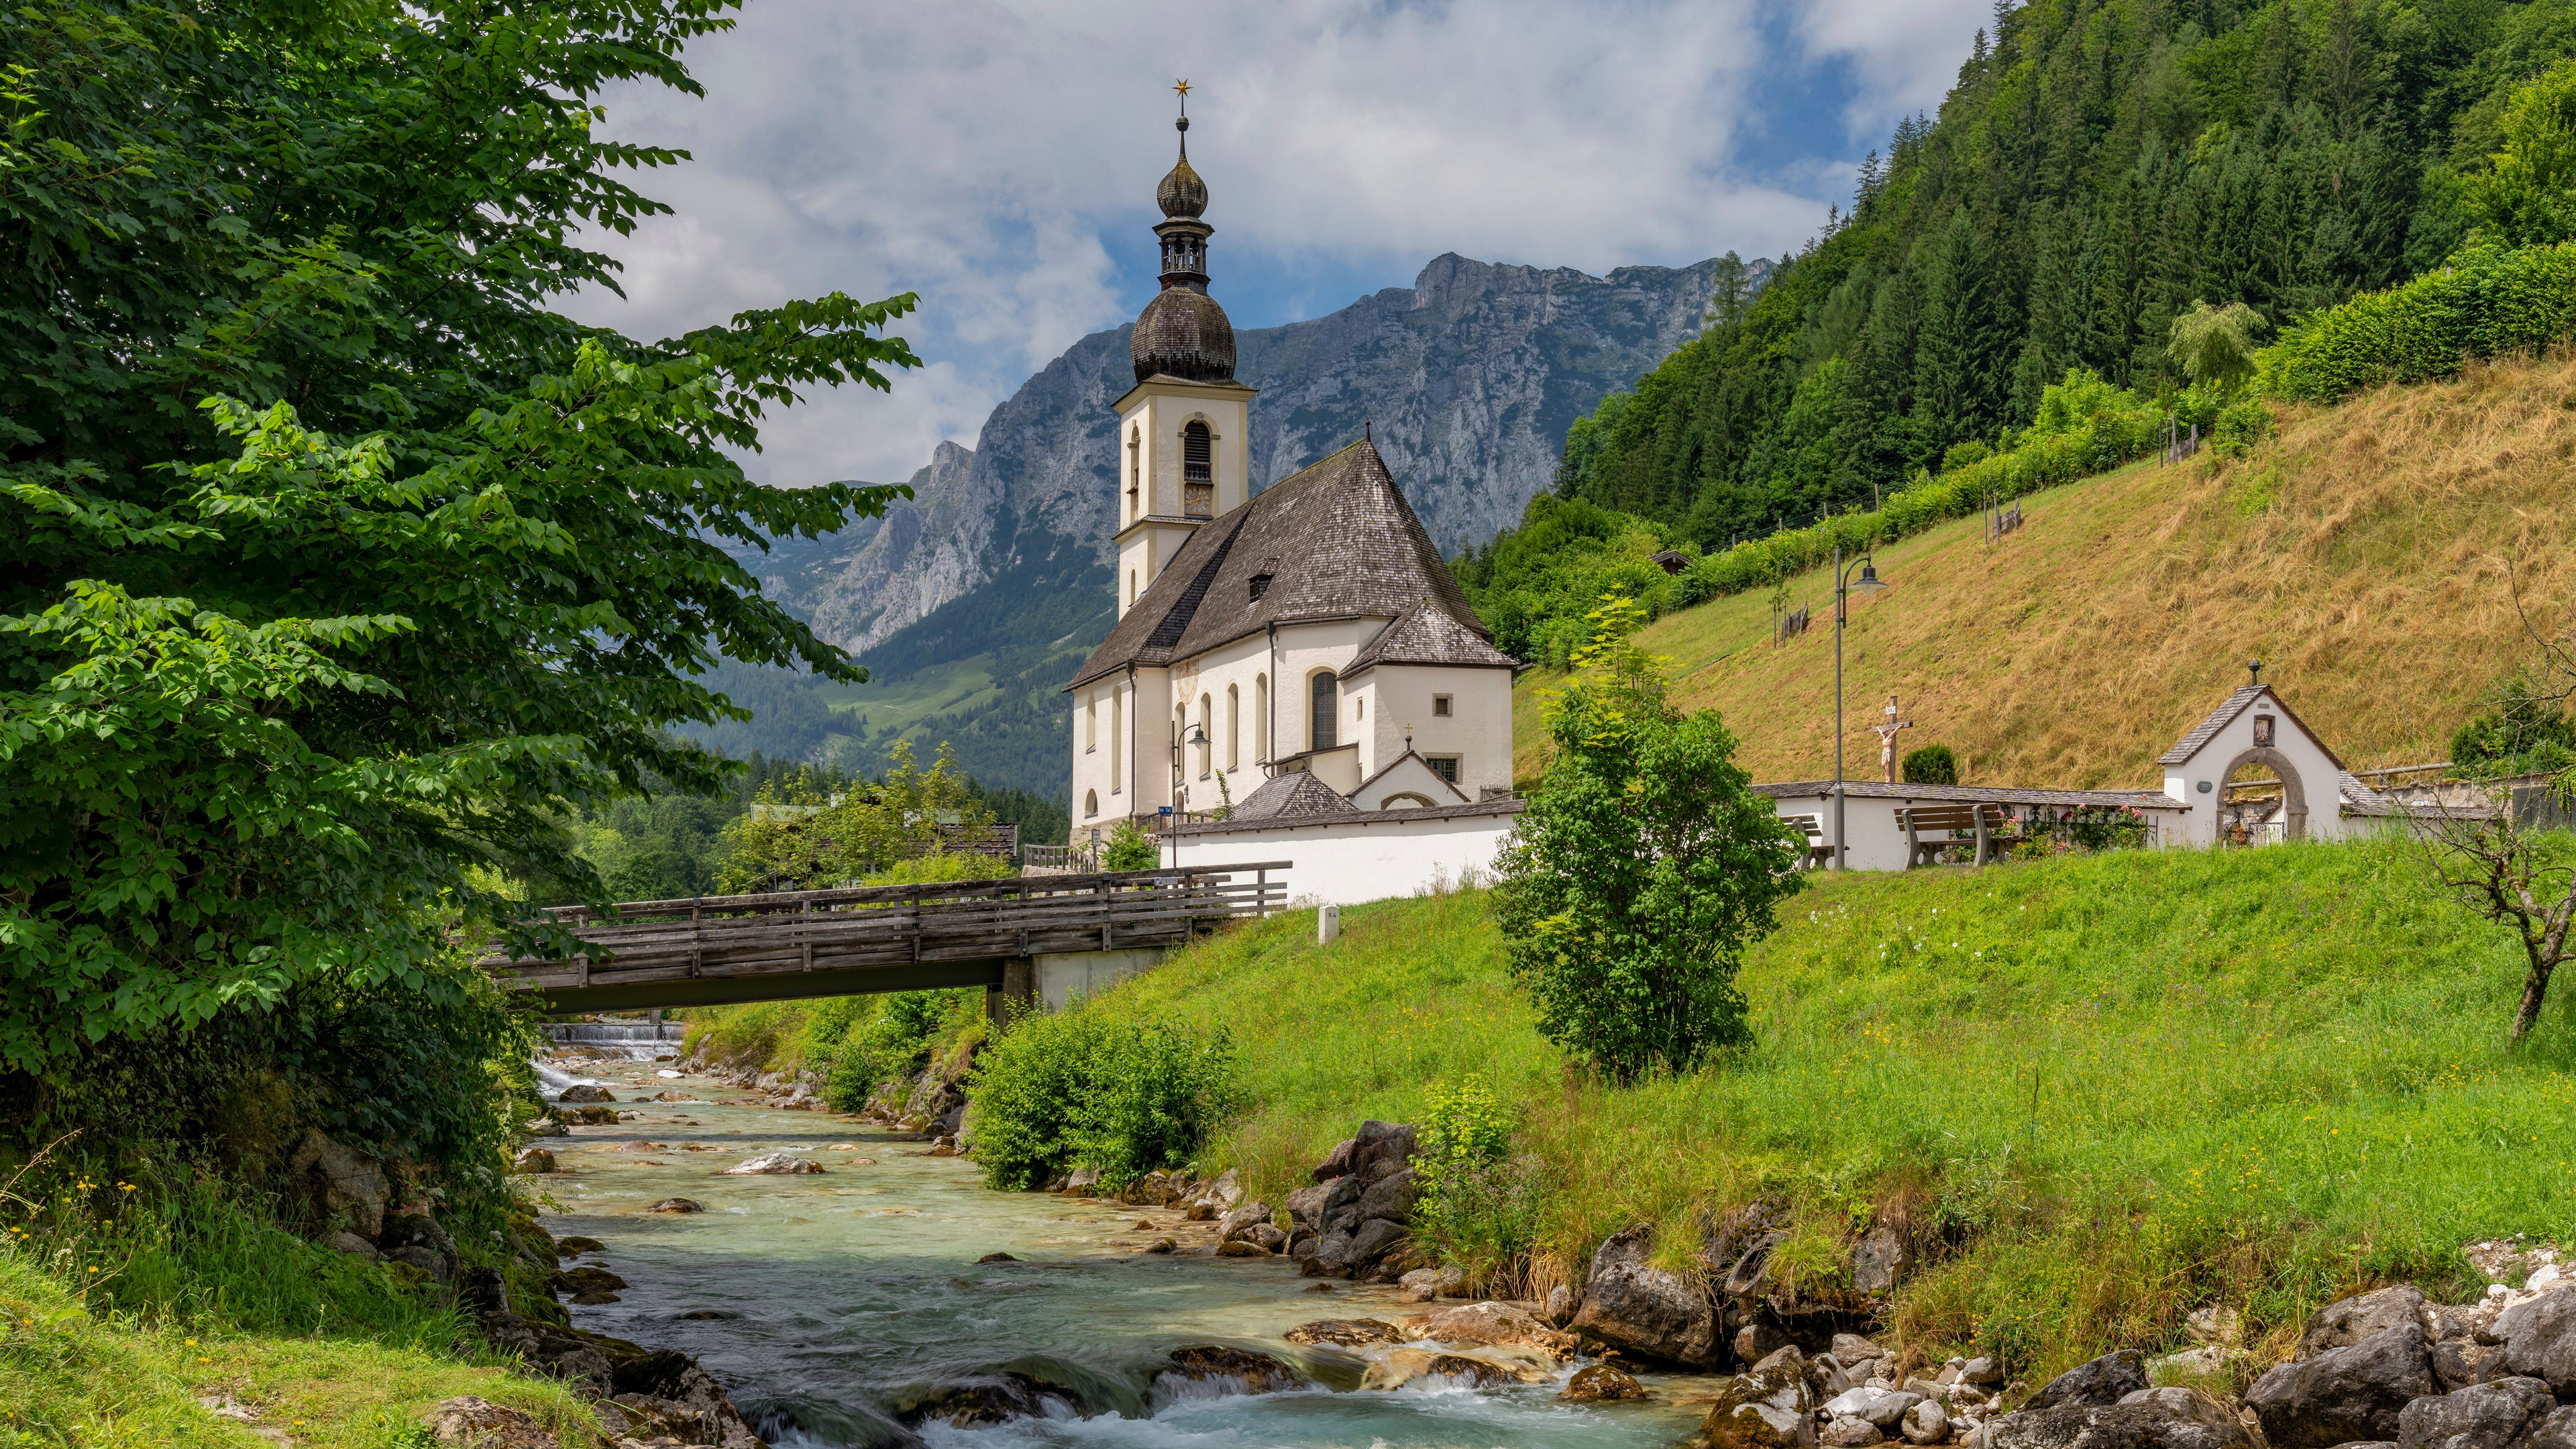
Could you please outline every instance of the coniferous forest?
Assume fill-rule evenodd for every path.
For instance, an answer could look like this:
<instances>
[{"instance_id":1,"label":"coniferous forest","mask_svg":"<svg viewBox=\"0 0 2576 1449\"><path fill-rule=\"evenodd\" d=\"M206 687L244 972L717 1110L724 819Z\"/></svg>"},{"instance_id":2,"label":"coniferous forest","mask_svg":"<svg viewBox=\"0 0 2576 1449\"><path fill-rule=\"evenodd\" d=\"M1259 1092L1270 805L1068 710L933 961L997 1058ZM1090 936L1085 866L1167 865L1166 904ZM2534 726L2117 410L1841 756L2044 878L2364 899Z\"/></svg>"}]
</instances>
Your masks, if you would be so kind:
<instances>
[{"instance_id":1,"label":"coniferous forest","mask_svg":"<svg viewBox=\"0 0 2576 1449\"><path fill-rule=\"evenodd\" d=\"M2437 0L2433 3L2048 0L1998 8L1935 117L1910 118L1862 166L1853 205L1753 292L1740 273L1714 297L1705 331L1569 432L1559 492L1644 519L1708 550L1873 501L1917 472L1975 456L2033 420L2045 388L2078 367L2151 398L2186 381L2167 353L2173 321L2198 302L2246 304L2271 328L2440 264L2470 231L2461 182L2497 148L2507 95L2576 47L2576 7L2559 0Z\"/></svg>"}]
</instances>

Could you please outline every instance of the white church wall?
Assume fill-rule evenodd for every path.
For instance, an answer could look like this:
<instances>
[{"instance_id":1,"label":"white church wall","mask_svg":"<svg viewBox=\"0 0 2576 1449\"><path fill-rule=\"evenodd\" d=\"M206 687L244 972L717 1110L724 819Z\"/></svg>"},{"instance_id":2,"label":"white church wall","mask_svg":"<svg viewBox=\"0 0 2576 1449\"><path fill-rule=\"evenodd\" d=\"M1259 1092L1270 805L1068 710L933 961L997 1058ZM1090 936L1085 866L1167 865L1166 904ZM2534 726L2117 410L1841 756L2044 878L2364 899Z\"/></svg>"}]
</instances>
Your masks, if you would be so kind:
<instances>
[{"instance_id":1,"label":"white church wall","mask_svg":"<svg viewBox=\"0 0 2576 1449\"><path fill-rule=\"evenodd\" d=\"M1282 625L1277 632L1277 678L1281 683L1279 758L1312 749L1309 683L1318 670L1328 670L1337 675L1357 654L1361 646L1389 621L1380 617ZM1350 697L1336 684L1337 744L1358 738L1358 727L1363 723ZM1293 561L1283 561L1282 568L1293 567Z\"/></svg>"},{"instance_id":2,"label":"white church wall","mask_svg":"<svg viewBox=\"0 0 2576 1449\"><path fill-rule=\"evenodd\" d=\"M1268 777L1259 765L1264 758L1264 699L1269 693L1269 655L1267 634L1252 634L1176 664L1171 672L1174 709L1186 707L1193 726L1200 722L1202 701L1206 704L1208 746L1186 750L1182 803L1192 812L1219 809L1228 798L1240 802ZM1219 774L1225 777L1224 790L1216 783Z\"/></svg>"},{"instance_id":3,"label":"white church wall","mask_svg":"<svg viewBox=\"0 0 2576 1449\"><path fill-rule=\"evenodd\" d=\"M1233 864L1287 860L1288 900L1294 905L1351 905L1428 893L1470 880L1491 881L1494 859L1513 824L1515 813L1500 812L1407 819L1406 812L1390 812L1371 819L1282 828L1185 832L1173 838L1179 867L1198 869Z\"/></svg>"},{"instance_id":4,"label":"white church wall","mask_svg":"<svg viewBox=\"0 0 2576 1449\"><path fill-rule=\"evenodd\" d=\"M1426 757L1454 756L1459 762L1458 787L1472 803L1484 788L1506 789L1511 785L1511 672L1503 669L1383 665L1362 672L1353 682L1370 693L1367 737L1374 757L1366 772L1372 774L1403 754L1408 725L1414 752ZM1443 695L1450 699L1451 713L1444 717L1435 712L1436 699Z\"/></svg>"}]
</instances>

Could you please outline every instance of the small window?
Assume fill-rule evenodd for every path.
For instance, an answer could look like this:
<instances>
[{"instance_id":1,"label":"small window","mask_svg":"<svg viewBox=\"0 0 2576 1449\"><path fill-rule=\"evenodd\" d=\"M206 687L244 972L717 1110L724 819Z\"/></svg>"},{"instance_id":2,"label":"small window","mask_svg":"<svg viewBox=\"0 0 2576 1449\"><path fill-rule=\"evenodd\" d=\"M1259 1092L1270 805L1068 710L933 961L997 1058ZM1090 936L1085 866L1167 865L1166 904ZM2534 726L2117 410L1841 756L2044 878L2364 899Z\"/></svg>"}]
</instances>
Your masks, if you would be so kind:
<instances>
[{"instance_id":1,"label":"small window","mask_svg":"<svg viewBox=\"0 0 2576 1449\"><path fill-rule=\"evenodd\" d=\"M1262 599L1271 583L1273 576L1267 572L1253 576L1249 584L1249 599L1256 602Z\"/></svg>"},{"instance_id":2,"label":"small window","mask_svg":"<svg viewBox=\"0 0 2576 1449\"><path fill-rule=\"evenodd\" d=\"M1456 786L1459 775L1459 758L1454 756L1442 756L1440 757L1426 757L1426 762L1434 772L1450 785Z\"/></svg>"},{"instance_id":3,"label":"small window","mask_svg":"<svg viewBox=\"0 0 2576 1449\"><path fill-rule=\"evenodd\" d=\"M1085 814L1086 818L1096 817L1099 812L1097 790L1086 791L1085 802Z\"/></svg>"},{"instance_id":4,"label":"small window","mask_svg":"<svg viewBox=\"0 0 2576 1449\"><path fill-rule=\"evenodd\" d=\"M1336 691L1337 678L1332 672L1322 671L1313 675L1310 684L1310 750L1327 750L1335 748L1338 742Z\"/></svg>"},{"instance_id":5,"label":"small window","mask_svg":"<svg viewBox=\"0 0 2576 1449\"><path fill-rule=\"evenodd\" d=\"M1452 717L1452 696L1446 695L1435 695L1433 699L1433 716L1438 717Z\"/></svg>"}]
</instances>

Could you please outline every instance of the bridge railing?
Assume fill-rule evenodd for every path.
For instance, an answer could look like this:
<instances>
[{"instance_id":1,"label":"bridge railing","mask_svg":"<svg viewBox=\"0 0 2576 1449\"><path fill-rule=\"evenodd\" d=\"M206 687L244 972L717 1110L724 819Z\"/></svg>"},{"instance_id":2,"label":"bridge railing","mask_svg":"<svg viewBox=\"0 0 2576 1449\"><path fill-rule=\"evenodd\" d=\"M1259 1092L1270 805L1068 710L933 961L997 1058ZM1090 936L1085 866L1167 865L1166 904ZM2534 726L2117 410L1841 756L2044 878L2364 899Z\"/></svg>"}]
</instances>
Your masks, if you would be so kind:
<instances>
[{"instance_id":1,"label":"bridge railing","mask_svg":"<svg viewBox=\"0 0 2576 1449\"><path fill-rule=\"evenodd\" d=\"M586 906L550 907L544 913L573 932L585 949L564 958L516 958L493 946L478 963L509 986L555 988L961 961L1001 960L1047 954L1176 945L1229 919L1264 915L1285 905L1287 861L1185 870L1153 870L625 902L605 915Z\"/></svg>"}]
</instances>

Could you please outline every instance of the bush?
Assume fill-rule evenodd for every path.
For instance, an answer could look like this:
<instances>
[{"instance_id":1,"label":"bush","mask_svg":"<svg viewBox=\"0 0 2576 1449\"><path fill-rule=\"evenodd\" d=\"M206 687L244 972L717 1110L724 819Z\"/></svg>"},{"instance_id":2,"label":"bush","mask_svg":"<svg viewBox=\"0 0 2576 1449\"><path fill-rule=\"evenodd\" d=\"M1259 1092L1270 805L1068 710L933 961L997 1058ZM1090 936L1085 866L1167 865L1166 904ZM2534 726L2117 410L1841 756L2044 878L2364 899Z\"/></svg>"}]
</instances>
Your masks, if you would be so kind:
<instances>
[{"instance_id":1,"label":"bush","mask_svg":"<svg viewBox=\"0 0 2576 1449\"><path fill-rule=\"evenodd\" d=\"M1420 1192L1412 1217L1417 1238L1438 1250L1444 1259L1465 1268L1480 1285L1525 1256L1537 1240L1545 1208L1544 1175L1538 1158L1512 1154L1516 1116L1475 1076L1452 1089L1435 1086L1427 1093L1417 1152L1411 1163Z\"/></svg>"},{"instance_id":2,"label":"bush","mask_svg":"<svg viewBox=\"0 0 2576 1449\"><path fill-rule=\"evenodd\" d=\"M2223 457L2242 456L2270 432L2275 421L2271 410L2259 397L2247 397L2217 413L2210 431L2210 441L2214 454Z\"/></svg>"},{"instance_id":3,"label":"bush","mask_svg":"<svg viewBox=\"0 0 2576 1449\"><path fill-rule=\"evenodd\" d=\"M2576 242L2511 249L2479 244L2461 251L2438 271L2322 311L2285 330L2279 343L2261 353L2257 389L2274 398L2331 400L2383 383L2413 383L2451 376L2468 360L2543 349L2576 333Z\"/></svg>"},{"instance_id":4,"label":"bush","mask_svg":"<svg viewBox=\"0 0 2576 1449\"><path fill-rule=\"evenodd\" d=\"M1113 831L1102 855L1103 869L1109 871L1126 871L1154 869L1161 864L1161 848L1155 838L1133 819L1121 819Z\"/></svg>"},{"instance_id":5,"label":"bush","mask_svg":"<svg viewBox=\"0 0 2576 1449\"><path fill-rule=\"evenodd\" d=\"M2576 763L2576 727L2562 710L2560 701L2518 671L2489 691L2489 707L2462 723L2452 740L2453 773L2468 779L2497 779L2515 775L2559 772Z\"/></svg>"},{"instance_id":6,"label":"bush","mask_svg":"<svg viewBox=\"0 0 2576 1449\"><path fill-rule=\"evenodd\" d=\"M1009 1023L987 1047L967 1087L973 1155L989 1188L1035 1189L1070 1167L1099 1169L1104 1186L1115 1189L1157 1169L1182 1165L1198 1151L1209 1131L1238 1104L1237 1052L1222 1027L1206 1039L1166 1024L1123 1022L1078 1006L1070 1011L1030 1013Z\"/></svg>"},{"instance_id":7,"label":"bush","mask_svg":"<svg viewBox=\"0 0 2576 1449\"><path fill-rule=\"evenodd\" d=\"M1956 756L1948 746L1935 744L1911 751L1901 761L1901 775L1904 782L1909 784L1956 785L1960 782Z\"/></svg>"}]
</instances>

